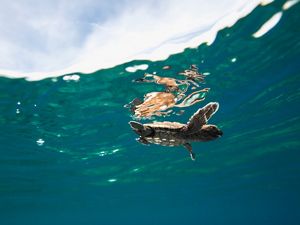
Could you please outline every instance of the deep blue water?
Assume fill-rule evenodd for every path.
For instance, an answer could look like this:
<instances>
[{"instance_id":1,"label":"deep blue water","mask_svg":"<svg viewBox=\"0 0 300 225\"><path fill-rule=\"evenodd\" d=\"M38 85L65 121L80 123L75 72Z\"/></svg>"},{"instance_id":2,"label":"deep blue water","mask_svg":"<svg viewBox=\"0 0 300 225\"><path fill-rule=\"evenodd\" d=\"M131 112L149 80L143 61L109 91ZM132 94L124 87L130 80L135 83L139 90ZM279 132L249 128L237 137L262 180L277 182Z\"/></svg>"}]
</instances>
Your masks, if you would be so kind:
<instances>
[{"instance_id":1,"label":"deep blue water","mask_svg":"<svg viewBox=\"0 0 300 225\"><path fill-rule=\"evenodd\" d=\"M220 31L213 45L208 46L204 44L195 49L187 49L182 53L170 56L166 61L135 61L90 74L80 74L80 81L66 81L61 77L34 82L17 79L0 78L0 224L128 224L132 225L145 224L238 224L279 224L300 224L300 114L300 91L299 87L300 73L300 47L299 4L284 12L278 25L261 38L256 39L251 36L270 17L281 9L283 1L277 1L267 6L259 7L232 27ZM196 161L191 161L183 147L142 146L135 141L136 136L127 123L132 119L129 111L122 106L136 97L142 97L145 93L163 89L155 84L137 84L130 81L142 76L146 72L179 78L177 73L187 68L192 64L196 64L201 72L209 72L204 87L212 88L206 100L189 108L180 116L175 115L159 119L185 123L198 108L211 101L220 102L220 109L210 121L224 131L223 137L215 141L204 143L193 143L194 150L198 157ZM149 65L148 71L126 72L126 67L144 63ZM171 70L162 70L165 65L171 65Z\"/></svg>"}]
</instances>

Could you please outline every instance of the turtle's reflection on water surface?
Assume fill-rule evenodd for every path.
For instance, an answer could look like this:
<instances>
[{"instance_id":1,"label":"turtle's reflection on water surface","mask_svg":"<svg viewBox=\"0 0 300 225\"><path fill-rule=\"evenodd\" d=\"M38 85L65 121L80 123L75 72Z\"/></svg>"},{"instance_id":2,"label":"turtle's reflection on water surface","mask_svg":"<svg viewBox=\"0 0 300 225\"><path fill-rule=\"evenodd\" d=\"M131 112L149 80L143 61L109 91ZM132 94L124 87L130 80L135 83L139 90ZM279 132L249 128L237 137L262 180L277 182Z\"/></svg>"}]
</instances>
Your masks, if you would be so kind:
<instances>
[{"instance_id":1,"label":"turtle's reflection on water surface","mask_svg":"<svg viewBox=\"0 0 300 225\"><path fill-rule=\"evenodd\" d=\"M153 74L146 73L143 78L139 78L132 81L134 82L141 83L155 83L159 85L163 85L166 89L162 92L152 92L145 94L143 100L136 98L126 105L125 106L131 109L133 115L136 119L149 118L153 116L164 116L168 115L172 112L171 108L176 107L182 108L191 106L199 102L204 100L206 96L210 89L209 88L205 88L201 90L194 91L186 96L190 86L193 85L193 88L197 87L198 89L199 84L195 82L203 83L205 76L199 73L196 66L192 65L190 69L178 74L184 75L185 79L186 80L182 80L169 77L163 77Z\"/></svg>"},{"instance_id":2,"label":"turtle's reflection on water surface","mask_svg":"<svg viewBox=\"0 0 300 225\"><path fill-rule=\"evenodd\" d=\"M204 81L205 76L199 73L196 66L192 65L189 70L179 73L181 75L185 76L185 80L181 80L173 78L160 76L146 73L144 77L134 80L134 82L156 83L156 84L165 86L165 91L161 92L152 92L145 94L143 100L136 98L126 105L124 105L132 110L133 118L140 119L151 119L155 116L164 116L168 115L172 112L171 108L176 107L182 108L191 106L204 100L210 89L206 88L192 92L186 96L187 91L192 84L194 88L199 87L199 83L205 82ZM195 113L190 119L187 124L183 124L175 122L157 122L144 124L134 121L130 121L129 123L134 132L136 132L139 136L138 141L143 144L157 144L165 146L177 146L182 145L189 151L191 159L195 160L195 155L192 150L191 141L207 141L216 139L222 135L222 131L218 129L215 125L208 125L207 122L211 117L219 108L219 104L215 102L212 102L195 112ZM184 89L179 88L183 85L185 85Z\"/></svg>"},{"instance_id":3,"label":"turtle's reflection on water surface","mask_svg":"<svg viewBox=\"0 0 300 225\"><path fill-rule=\"evenodd\" d=\"M192 93L183 99L184 95L182 93L176 96L172 93L168 92L152 92L145 95L143 101L137 98L128 104L136 118L150 118L153 116L159 116L168 115L172 110L166 111L165 110L175 107L183 108L188 107L197 103L204 100L206 95L210 88L203 89ZM177 104L179 101L182 103Z\"/></svg>"}]
</instances>

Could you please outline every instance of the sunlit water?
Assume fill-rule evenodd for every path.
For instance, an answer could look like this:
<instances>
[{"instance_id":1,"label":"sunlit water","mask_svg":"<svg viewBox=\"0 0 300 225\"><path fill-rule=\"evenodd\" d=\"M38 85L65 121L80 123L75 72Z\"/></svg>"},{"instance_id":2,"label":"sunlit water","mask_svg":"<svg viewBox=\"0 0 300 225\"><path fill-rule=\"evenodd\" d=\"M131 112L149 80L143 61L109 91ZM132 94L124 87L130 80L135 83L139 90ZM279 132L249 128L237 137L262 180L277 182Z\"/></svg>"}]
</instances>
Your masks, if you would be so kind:
<instances>
[{"instance_id":1,"label":"sunlit water","mask_svg":"<svg viewBox=\"0 0 300 225\"><path fill-rule=\"evenodd\" d=\"M280 10L283 2L278 1L268 6L260 7L232 27L221 31L212 46L202 45L195 49L186 49L183 53L170 56L167 60L158 62L136 61L87 75L77 74L33 82L17 79L0 78L0 150L0 224L195 224L300 224L300 143L299 139L300 123L300 92L299 88L300 72L299 61L300 51L299 4L284 12L277 26L259 39L252 36L268 19ZM142 77L145 72L180 78L178 72L188 68L192 63L198 65L200 71L207 74L205 86L212 88L206 100L190 107L180 116L174 115L160 119L185 123L196 110L211 101L220 102L220 108L210 122L219 126L224 132L223 137L215 141L204 143L192 143L197 156L197 161L191 161L186 151L181 147L143 146L135 141L136 136L127 124L132 119L129 111L123 105L148 92L163 89L154 84L137 84L130 81ZM127 67L146 63L149 68L132 73L125 71ZM161 69L167 65L172 67L168 70Z\"/></svg>"}]
</instances>

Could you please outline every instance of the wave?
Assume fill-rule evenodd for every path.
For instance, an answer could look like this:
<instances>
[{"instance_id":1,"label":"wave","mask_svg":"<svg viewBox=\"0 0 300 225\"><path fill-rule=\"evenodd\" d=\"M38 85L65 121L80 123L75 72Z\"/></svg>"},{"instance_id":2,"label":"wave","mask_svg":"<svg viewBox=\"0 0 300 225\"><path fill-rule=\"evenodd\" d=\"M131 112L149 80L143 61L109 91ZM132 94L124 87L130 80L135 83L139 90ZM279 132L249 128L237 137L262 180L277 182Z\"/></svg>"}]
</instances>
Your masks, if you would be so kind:
<instances>
[{"instance_id":1,"label":"wave","mask_svg":"<svg viewBox=\"0 0 300 225\"><path fill-rule=\"evenodd\" d=\"M36 54L19 54L16 60L20 65L24 57L31 58L31 64L37 64L30 69L24 70L15 70L15 67L0 70L0 74L6 77L15 78L25 78L30 81L39 80L50 77L54 77L78 72L83 73L91 73L101 69L111 68L117 65L135 60L150 60L152 61L163 60L174 54L182 52L186 48L194 48L203 43L211 45L214 41L218 32L224 28L233 26L238 20L246 16L256 7L260 4L266 5L274 1L270 0L251 0L239 1L235 0L213 1L209 3L205 1L188 0L183 2L179 1L174 1L162 4L158 7L154 6L137 5L136 7L125 8L116 18L110 19L100 24L95 23L92 30L87 36L81 48L76 50L70 57L70 50L68 47L55 49L54 54L51 54L47 57L36 57ZM72 64L63 68L57 69L55 65L61 65L61 61L68 62L64 65ZM295 4L295 0L290 0L288 6ZM59 55L58 62L52 59Z\"/></svg>"}]
</instances>

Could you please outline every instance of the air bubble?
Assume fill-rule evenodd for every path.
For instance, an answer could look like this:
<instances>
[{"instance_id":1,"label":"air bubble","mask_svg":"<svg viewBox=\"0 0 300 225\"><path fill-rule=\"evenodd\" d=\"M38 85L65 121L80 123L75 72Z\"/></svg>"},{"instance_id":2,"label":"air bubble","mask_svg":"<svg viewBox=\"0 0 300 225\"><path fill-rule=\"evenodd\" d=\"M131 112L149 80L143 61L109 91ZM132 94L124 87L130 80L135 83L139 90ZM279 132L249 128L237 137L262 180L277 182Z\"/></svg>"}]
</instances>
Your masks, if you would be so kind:
<instances>
[{"instance_id":1,"label":"air bubble","mask_svg":"<svg viewBox=\"0 0 300 225\"><path fill-rule=\"evenodd\" d=\"M45 141L42 139L38 139L36 142L38 146L42 146L43 145Z\"/></svg>"},{"instance_id":2,"label":"air bubble","mask_svg":"<svg viewBox=\"0 0 300 225\"><path fill-rule=\"evenodd\" d=\"M111 178L113 179L109 179L108 182L112 183L117 181L117 179Z\"/></svg>"}]
</instances>

